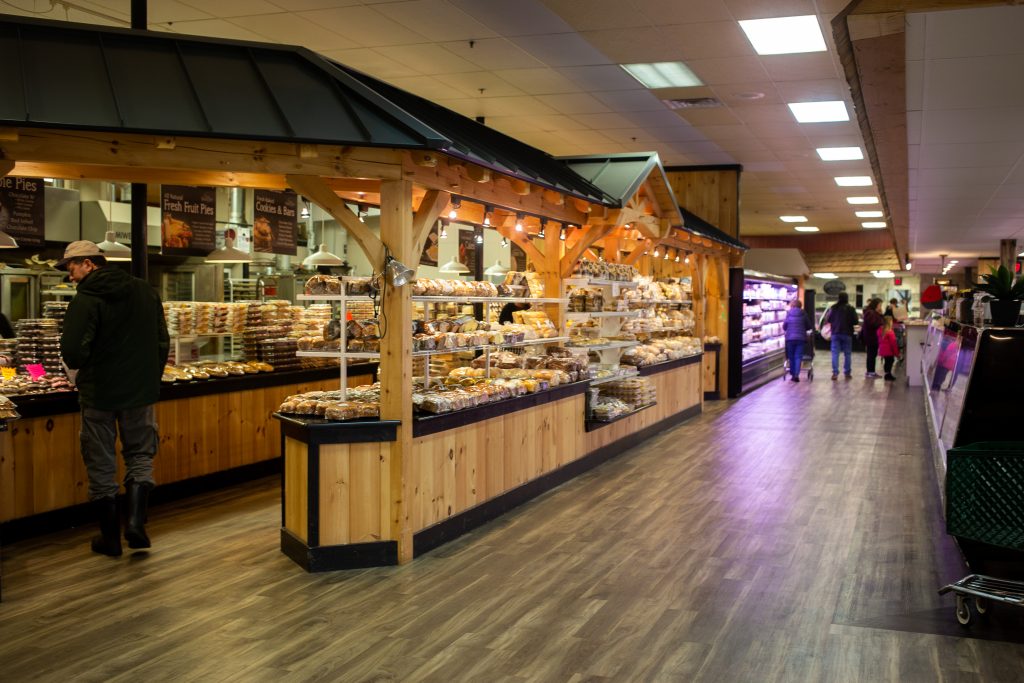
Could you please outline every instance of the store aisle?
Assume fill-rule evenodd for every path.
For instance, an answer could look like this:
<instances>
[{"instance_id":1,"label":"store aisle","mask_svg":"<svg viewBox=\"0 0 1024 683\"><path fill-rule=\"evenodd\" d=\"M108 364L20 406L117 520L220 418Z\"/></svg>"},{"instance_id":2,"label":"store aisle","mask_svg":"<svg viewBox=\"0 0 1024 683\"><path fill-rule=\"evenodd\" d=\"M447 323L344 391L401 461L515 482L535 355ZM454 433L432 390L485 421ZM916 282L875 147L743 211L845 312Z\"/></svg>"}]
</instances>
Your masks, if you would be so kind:
<instances>
[{"instance_id":1,"label":"store aisle","mask_svg":"<svg viewBox=\"0 0 1024 683\"><path fill-rule=\"evenodd\" d=\"M815 382L775 381L736 401L706 404L706 413L408 566L308 576L278 552L278 482L268 481L154 510L153 553L111 560L87 553L88 530L72 531L3 548L4 603L0 603L0 678L7 680L230 680L647 681L1018 681L1024 665L1024 610L996 609L988 621L964 631L954 621L951 596L938 597L936 587L965 573L954 547L943 534L920 392L878 380L829 381L827 359L819 355Z\"/></svg>"}]
</instances>

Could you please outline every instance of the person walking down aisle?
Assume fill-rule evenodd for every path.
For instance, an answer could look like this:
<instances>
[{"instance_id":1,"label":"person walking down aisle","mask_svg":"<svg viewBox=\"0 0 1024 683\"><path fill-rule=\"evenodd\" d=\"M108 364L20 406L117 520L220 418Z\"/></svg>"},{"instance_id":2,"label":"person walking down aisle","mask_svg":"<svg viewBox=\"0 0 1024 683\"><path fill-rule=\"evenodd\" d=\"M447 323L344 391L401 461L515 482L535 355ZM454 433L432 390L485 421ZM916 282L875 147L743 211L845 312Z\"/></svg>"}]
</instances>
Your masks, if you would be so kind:
<instances>
[{"instance_id":1,"label":"person walking down aisle","mask_svg":"<svg viewBox=\"0 0 1024 683\"><path fill-rule=\"evenodd\" d=\"M894 321L892 316L885 316L883 325L877 330L878 348L878 355L883 358L884 368L884 378L887 382L895 380L892 370L895 359L899 353L899 347L894 328Z\"/></svg>"},{"instance_id":2,"label":"person walking down aisle","mask_svg":"<svg viewBox=\"0 0 1024 683\"><path fill-rule=\"evenodd\" d=\"M802 308L802 302L798 299L794 299L791 303L783 324L785 335L785 344L788 366L793 382L800 382L799 377L803 352L806 342L808 331L812 329L812 324Z\"/></svg>"},{"instance_id":3,"label":"person walking down aisle","mask_svg":"<svg viewBox=\"0 0 1024 683\"><path fill-rule=\"evenodd\" d=\"M849 303L847 292L841 292L838 296L837 303L830 307L822 320L822 327L829 324L831 331L832 379L837 380L839 372L839 354L844 353L844 374L846 379L850 379L852 375L852 346L853 332L858 320L857 312Z\"/></svg>"},{"instance_id":4,"label":"person walking down aisle","mask_svg":"<svg viewBox=\"0 0 1024 683\"><path fill-rule=\"evenodd\" d=\"M866 348L866 369L865 378L877 378L876 363L879 349L878 340L878 330L882 327L884 320L879 310L881 302L880 298L872 298L864 308L861 331L863 342Z\"/></svg>"},{"instance_id":5,"label":"person walking down aisle","mask_svg":"<svg viewBox=\"0 0 1024 683\"><path fill-rule=\"evenodd\" d=\"M57 267L68 272L72 281L78 283L76 295L67 306L61 342L62 358L72 382L77 385L81 412L80 444L89 480L88 495L99 519L101 533L92 540L92 551L114 557L122 555L116 496L119 490L115 445L119 431L125 465L128 515L125 537L130 548L147 548L152 546L144 528L149 492L155 486L151 463L157 451L158 430L155 418L155 404L159 398L161 375L169 353L169 338L160 298L147 282L115 268L106 268L106 260L98 246L89 240L70 243Z\"/></svg>"}]
</instances>

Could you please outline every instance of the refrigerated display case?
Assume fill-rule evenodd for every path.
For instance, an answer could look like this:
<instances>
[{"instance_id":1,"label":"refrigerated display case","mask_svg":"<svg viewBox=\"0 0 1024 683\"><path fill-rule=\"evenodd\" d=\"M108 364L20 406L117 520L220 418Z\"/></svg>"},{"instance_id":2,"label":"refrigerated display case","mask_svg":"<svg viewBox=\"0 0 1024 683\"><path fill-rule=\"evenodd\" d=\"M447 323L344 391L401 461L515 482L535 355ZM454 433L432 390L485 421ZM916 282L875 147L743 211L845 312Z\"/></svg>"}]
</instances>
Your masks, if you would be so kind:
<instances>
[{"instance_id":1,"label":"refrigerated display case","mask_svg":"<svg viewBox=\"0 0 1024 683\"><path fill-rule=\"evenodd\" d=\"M729 350L729 397L736 397L782 372L785 360L785 339L783 324L789 303L799 296L799 288L795 279L736 268L730 270L729 336L732 341Z\"/></svg>"}]
</instances>

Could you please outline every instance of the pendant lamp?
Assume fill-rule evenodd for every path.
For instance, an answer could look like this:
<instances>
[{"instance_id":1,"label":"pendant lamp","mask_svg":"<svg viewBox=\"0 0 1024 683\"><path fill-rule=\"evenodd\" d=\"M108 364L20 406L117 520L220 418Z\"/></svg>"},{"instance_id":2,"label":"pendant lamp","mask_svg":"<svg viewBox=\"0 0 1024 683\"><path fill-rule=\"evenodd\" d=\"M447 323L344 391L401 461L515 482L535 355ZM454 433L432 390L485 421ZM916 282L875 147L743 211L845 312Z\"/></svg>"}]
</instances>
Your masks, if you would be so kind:
<instances>
[{"instance_id":1,"label":"pendant lamp","mask_svg":"<svg viewBox=\"0 0 1024 683\"><path fill-rule=\"evenodd\" d=\"M455 259L452 259L441 266L439 270L440 273L451 274L464 274L470 272L468 267Z\"/></svg>"},{"instance_id":2,"label":"pendant lamp","mask_svg":"<svg viewBox=\"0 0 1024 683\"><path fill-rule=\"evenodd\" d=\"M116 241L116 235L114 231L105 231L105 240L96 245L102 251L105 258L109 261L131 261L131 248Z\"/></svg>"},{"instance_id":3,"label":"pendant lamp","mask_svg":"<svg viewBox=\"0 0 1024 683\"><path fill-rule=\"evenodd\" d=\"M303 260L302 264L305 269L314 269L321 266L341 266L344 262L336 255L327 250L326 244L321 243L317 251L312 253Z\"/></svg>"},{"instance_id":4,"label":"pendant lamp","mask_svg":"<svg viewBox=\"0 0 1024 683\"><path fill-rule=\"evenodd\" d=\"M509 272L507 268L503 266L499 259L495 263L484 270L484 274L488 276L492 276L496 277L505 275Z\"/></svg>"},{"instance_id":5,"label":"pendant lamp","mask_svg":"<svg viewBox=\"0 0 1024 683\"><path fill-rule=\"evenodd\" d=\"M230 237L225 237L225 246L214 250L205 258L205 263L248 263L252 260L250 254L242 251L234 247L234 239Z\"/></svg>"}]
</instances>

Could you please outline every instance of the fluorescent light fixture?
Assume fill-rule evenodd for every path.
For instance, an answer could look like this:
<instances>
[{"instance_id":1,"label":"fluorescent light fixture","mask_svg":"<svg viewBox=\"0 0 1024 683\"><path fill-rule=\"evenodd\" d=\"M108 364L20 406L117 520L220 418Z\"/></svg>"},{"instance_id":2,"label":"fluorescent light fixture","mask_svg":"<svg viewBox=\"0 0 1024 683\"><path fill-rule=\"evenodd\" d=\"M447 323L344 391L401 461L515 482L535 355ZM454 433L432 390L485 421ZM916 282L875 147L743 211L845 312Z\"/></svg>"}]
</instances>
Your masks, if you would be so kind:
<instances>
[{"instance_id":1,"label":"fluorescent light fixture","mask_svg":"<svg viewBox=\"0 0 1024 683\"><path fill-rule=\"evenodd\" d=\"M796 222L805 222L808 220L805 216L794 215L790 216L780 216L780 220L791 223Z\"/></svg>"},{"instance_id":2,"label":"fluorescent light fixture","mask_svg":"<svg viewBox=\"0 0 1024 683\"><path fill-rule=\"evenodd\" d=\"M842 176L840 177L835 177L834 179L837 185L843 187L859 187L872 185L872 180L870 176Z\"/></svg>"},{"instance_id":3,"label":"fluorescent light fixture","mask_svg":"<svg viewBox=\"0 0 1024 683\"><path fill-rule=\"evenodd\" d=\"M131 261L131 249L127 246L116 241L116 236L114 231L105 231L105 240L96 245L100 249L107 260L112 261Z\"/></svg>"},{"instance_id":4,"label":"fluorescent light fixture","mask_svg":"<svg viewBox=\"0 0 1024 683\"><path fill-rule=\"evenodd\" d=\"M825 147L823 148L817 148L816 150L820 158L824 161L861 160L863 156L862 150L858 147Z\"/></svg>"},{"instance_id":5,"label":"fluorescent light fixture","mask_svg":"<svg viewBox=\"0 0 1024 683\"><path fill-rule=\"evenodd\" d=\"M872 275L877 278L882 279L895 277L893 271L887 270L881 270L879 271L871 271Z\"/></svg>"},{"instance_id":6,"label":"fluorescent light fixture","mask_svg":"<svg viewBox=\"0 0 1024 683\"><path fill-rule=\"evenodd\" d=\"M214 250L205 258L205 263L250 263L252 259L249 253L240 250L234 247L234 239L230 237L225 237L225 246Z\"/></svg>"},{"instance_id":7,"label":"fluorescent light fixture","mask_svg":"<svg viewBox=\"0 0 1024 683\"><path fill-rule=\"evenodd\" d=\"M867 222L862 222L862 227L866 229L879 229L884 228L888 225L883 221L869 221Z\"/></svg>"},{"instance_id":8,"label":"fluorescent light fixture","mask_svg":"<svg viewBox=\"0 0 1024 683\"><path fill-rule=\"evenodd\" d=\"M829 272L816 272L811 274L812 276L819 279L836 279L839 277L835 273Z\"/></svg>"},{"instance_id":9,"label":"fluorescent light fixture","mask_svg":"<svg viewBox=\"0 0 1024 683\"><path fill-rule=\"evenodd\" d=\"M752 20L744 20L738 22L755 50L760 55L788 54L826 51L826 46L816 15L805 15Z\"/></svg>"},{"instance_id":10,"label":"fluorescent light fixture","mask_svg":"<svg viewBox=\"0 0 1024 683\"><path fill-rule=\"evenodd\" d=\"M912 270L912 262L908 261L905 264L905 270L908 271Z\"/></svg>"},{"instance_id":11,"label":"fluorescent light fixture","mask_svg":"<svg viewBox=\"0 0 1024 683\"><path fill-rule=\"evenodd\" d=\"M859 218L883 218L883 212L874 210L867 210L865 211L856 211L855 216Z\"/></svg>"},{"instance_id":12,"label":"fluorescent light fixture","mask_svg":"<svg viewBox=\"0 0 1024 683\"><path fill-rule=\"evenodd\" d=\"M787 103L797 121L801 123L828 122L838 122L849 121L849 115L844 101L824 101L816 102Z\"/></svg>"},{"instance_id":13,"label":"fluorescent light fixture","mask_svg":"<svg viewBox=\"0 0 1024 683\"><path fill-rule=\"evenodd\" d=\"M620 66L643 85L650 89L658 89L676 87L685 87L702 86L703 82L682 62L661 62L657 63L646 63L624 64Z\"/></svg>"},{"instance_id":14,"label":"fluorescent light fixture","mask_svg":"<svg viewBox=\"0 0 1024 683\"><path fill-rule=\"evenodd\" d=\"M879 202L878 198L874 196L856 196L854 197L847 197L847 203L854 205L863 205L878 204Z\"/></svg>"},{"instance_id":15,"label":"fluorescent light fixture","mask_svg":"<svg viewBox=\"0 0 1024 683\"><path fill-rule=\"evenodd\" d=\"M800 225L802 226L795 226L795 230L799 232L809 232L807 233L815 232L819 232L819 228L815 226L806 226Z\"/></svg>"}]
</instances>

